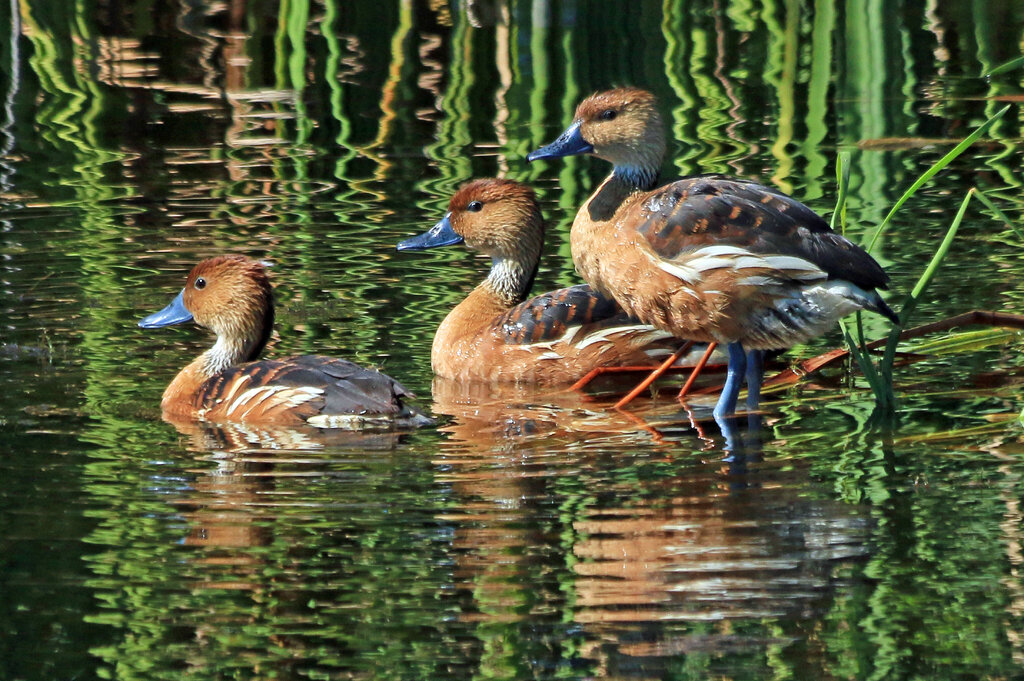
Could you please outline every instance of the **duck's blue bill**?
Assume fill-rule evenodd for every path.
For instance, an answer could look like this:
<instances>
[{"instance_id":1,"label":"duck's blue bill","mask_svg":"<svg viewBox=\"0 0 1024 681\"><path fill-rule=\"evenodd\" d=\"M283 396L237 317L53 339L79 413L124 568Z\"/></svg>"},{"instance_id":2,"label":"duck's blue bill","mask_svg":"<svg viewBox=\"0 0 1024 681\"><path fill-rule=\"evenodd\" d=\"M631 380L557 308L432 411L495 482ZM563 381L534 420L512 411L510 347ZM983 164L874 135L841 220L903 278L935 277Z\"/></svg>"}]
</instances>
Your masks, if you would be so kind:
<instances>
[{"instance_id":1,"label":"duck's blue bill","mask_svg":"<svg viewBox=\"0 0 1024 681\"><path fill-rule=\"evenodd\" d=\"M449 213L430 229L422 234L400 242L397 246L398 251L415 250L421 250L463 243L463 237L455 232L451 225Z\"/></svg>"},{"instance_id":2,"label":"duck's blue bill","mask_svg":"<svg viewBox=\"0 0 1024 681\"><path fill-rule=\"evenodd\" d=\"M184 294L184 288L174 299L170 304L163 309L146 317L138 322L138 326L142 328L157 328L191 321L193 318L192 314L186 309L183 298Z\"/></svg>"},{"instance_id":3,"label":"duck's blue bill","mask_svg":"<svg viewBox=\"0 0 1024 681\"><path fill-rule=\"evenodd\" d=\"M528 162L548 158L557 158L567 156L590 153L594 151L594 147L583 139L581 132L581 121L576 121L571 125L552 143L530 153L527 157Z\"/></svg>"}]
</instances>

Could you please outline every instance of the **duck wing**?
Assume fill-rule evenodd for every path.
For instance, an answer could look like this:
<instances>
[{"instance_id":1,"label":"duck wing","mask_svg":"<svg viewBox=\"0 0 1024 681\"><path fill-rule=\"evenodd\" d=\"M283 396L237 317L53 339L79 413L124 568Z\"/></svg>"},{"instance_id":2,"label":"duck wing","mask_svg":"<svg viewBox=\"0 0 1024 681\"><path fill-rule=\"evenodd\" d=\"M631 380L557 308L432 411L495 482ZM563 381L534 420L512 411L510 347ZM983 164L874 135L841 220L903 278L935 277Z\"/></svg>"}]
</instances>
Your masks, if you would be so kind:
<instances>
[{"instance_id":1,"label":"duck wing","mask_svg":"<svg viewBox=\"0 0 1024 681\"><path fill-rule=\"evenodd\" d=\"M314 355L304 355L272 360L264 360L230 368L204 382L195 396L195 406L207 421L242 421L272 423L304 422L320 427L358 428L425 425L431 421L406 401L414 396L404 386L383 373L362 367L346 360Z\"/></svg>"},{"instance_id":2,"label":"duck wing","mask_svg":"<svg viewBox=\"0 0 1024 681\"><path fill-rule=\"evenodd\" d=\"M742 267L729 262L746 262L745 267L772 269L798 280L813 279L824 274L829 279L844 279L864 289L887 288L888 276L877 262L862 248L831 230L827 223L810 208L777 190L750 181L714 176L701 176L676 180L651 192L632 208L627 216L657 256L668 263L686 263L696 257L695 277L700 275L700 268ZM754 255L754 260L739 260Z\"/></svg>"},{"instance_id":3,"label":"duck wing","mask_svg":"<svg viewBox=\"0 0 1024 681\"><path fill-rule=\"evenodd\" d=\"M543 343L563 338L571 328L592 324L600 324L604 328L616 326L636 326L642 323L623 311L613 299L597 291L588 285L584 284L552 291L534 297L510 309L495 321L502 331L506 343L516 345Z\"/></svg>"}]
</instances>

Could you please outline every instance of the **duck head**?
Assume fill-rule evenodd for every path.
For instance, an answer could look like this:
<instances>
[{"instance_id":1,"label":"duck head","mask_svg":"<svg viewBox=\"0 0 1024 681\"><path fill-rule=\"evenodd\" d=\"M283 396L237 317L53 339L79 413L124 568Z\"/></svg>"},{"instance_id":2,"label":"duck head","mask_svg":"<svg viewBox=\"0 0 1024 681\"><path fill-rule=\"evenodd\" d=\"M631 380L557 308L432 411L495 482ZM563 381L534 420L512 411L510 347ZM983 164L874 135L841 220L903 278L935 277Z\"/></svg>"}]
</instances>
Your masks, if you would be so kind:
<instances>
[{"instance_id":1,"label":"duck head","mask_svg":"<svg viewBox=\"0 0 1024 681\"><path fill-rule=\"evenodd\" d=\"M137 322L141 328L155 328L192 321L214 332L218 338L218 343L232 349L235 361L250 361L258 356L268 340L272 330L274 314L272 288L264 266L258 262L241 256L221 256L202 261L192 269L182 290L165 308Z\"/></svg>"},{"instance_id":2,"label":"duck head","mask_svg":"<svg viewBox=\"0 0 1024 681\"><path fill-rule=\"evenodd\" d=\"M474 250L497 259L519 259L525 251L540 252L544 231L541 213L533 190L517 182L503 179L488 178L472 181L463 185L451 199L445 216L427 232L399 243L398 250L421 250L461 243Z\"/></svg>"},{"instance_id":3,"label":"duck head","mask_svg":"<svg viewBox=\"0 0 1024 681\"><path fill-rule=\"evenodd\" d=\"M664 126L653 94L640 88L619 88L592 95L581 102L576 109L572 123L554 142L530 153L528 161L589 153L612 163L616 174L637 184L646 185L653 184L665 153Z\"/></svg>"},{"instance_id":4,"label":"duck head","mask_svg":"<svg viewBox=\"0 0 1024 681\"><path fill-rule=\"evenodd\" d=\"M427 232L399 243L398 250L420 250L462 243L471 249L491 257L493 266L489 280L504 296L521 297L528 291L536 271L543 245L544 227L539 205L532 189L520 183L503 179L489 178L476 180L463 185L451 199L445 216Z\"/></svg>"}]
</instances>

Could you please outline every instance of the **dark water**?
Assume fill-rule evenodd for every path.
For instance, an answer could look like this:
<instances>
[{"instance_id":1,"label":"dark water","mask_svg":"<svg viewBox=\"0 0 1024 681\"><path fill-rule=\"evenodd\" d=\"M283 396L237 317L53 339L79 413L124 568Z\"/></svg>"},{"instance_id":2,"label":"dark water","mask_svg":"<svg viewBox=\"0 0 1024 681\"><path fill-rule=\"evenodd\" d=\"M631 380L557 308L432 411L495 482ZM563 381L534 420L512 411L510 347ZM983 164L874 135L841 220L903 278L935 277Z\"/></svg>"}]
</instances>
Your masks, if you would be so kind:
<instances>
[{"instance_id":1,"label":"dark water","mask_svg":"<svg viewBox=\"0 0 1024 681\"><path fill-rule=\"evenodd\" d=\"M892 274L894 305L911 289L970 186L980 187L1013 221L1022 218L1021 69L984 79L980 73L1021 54L1024 6L1016 0L666 3L512 2L82 2L13 0L3 7L0 249L0 679L590 679L1024 679L1024 549L1020 339L1011 334L898 370L901 422L891 435L869 427L873 401L858 371L838 369L772 396L762 422L730 455L713 423L691 428L690 415L670 399L637 403L634 420L571 394L455 395L436 385L434 409L449 416L438 431L329 440L258 430L179 432L159 419L159 394L174 372L210 340L194 327L143 332L134 321L166 304L196 260L227 251L272 259L281 310L271 353L328 352L386 369L432 404L429 346L435 326L487 267L462 251L398 255L393 244L435 222L455 187L471 177L501 174L536 186L552 226L539 288L575 283L566 238L572 213L608 168L585 159L527 166L524 155L562 130L579 98L616 83L649 86L671 114L673 171L734 173L773 183L828 215L836 199L835 157L851 153L850 234L868 234L912 180L1005 103L1014 105L986 138L947 168L898 215L877 253ZM1024 242L975 201L946 262L914 317L922 322L977 308L1024 312ZM838 331L782 360L806 358L842 342ZM886 323L866 317L869 336L883 335Z\"/></svg>"}]
</instances>

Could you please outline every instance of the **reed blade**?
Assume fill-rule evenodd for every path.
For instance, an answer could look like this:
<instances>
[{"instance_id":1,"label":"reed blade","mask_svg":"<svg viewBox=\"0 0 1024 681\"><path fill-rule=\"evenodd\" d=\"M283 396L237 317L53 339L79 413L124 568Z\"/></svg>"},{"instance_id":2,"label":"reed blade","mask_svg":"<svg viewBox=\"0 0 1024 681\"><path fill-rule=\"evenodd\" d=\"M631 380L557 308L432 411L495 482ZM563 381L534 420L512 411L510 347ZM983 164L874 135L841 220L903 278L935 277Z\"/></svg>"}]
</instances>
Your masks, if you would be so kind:
<instances>
[{"instance_id":1,"label":"reed blade","mask_svg":"<svg viewBox=\"0 0 1024 681\"><path fill-rule=\"evenodd\" d=\"M1009 110L1011 105L1007 105L996 113L926 171L908 188L888 213L865 246L865 250L870 253L900 207L936 174L954 160L984 134Z\"/></svg>"}]
</instances>

